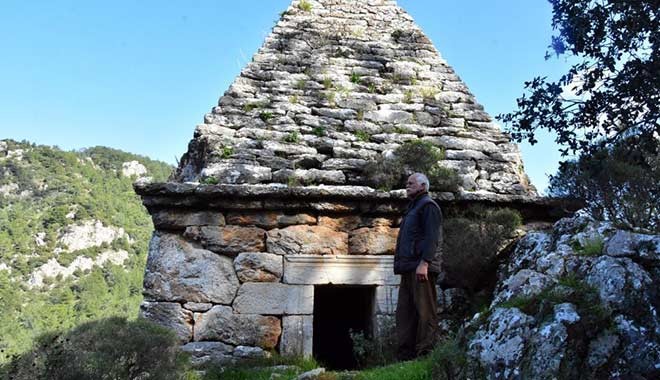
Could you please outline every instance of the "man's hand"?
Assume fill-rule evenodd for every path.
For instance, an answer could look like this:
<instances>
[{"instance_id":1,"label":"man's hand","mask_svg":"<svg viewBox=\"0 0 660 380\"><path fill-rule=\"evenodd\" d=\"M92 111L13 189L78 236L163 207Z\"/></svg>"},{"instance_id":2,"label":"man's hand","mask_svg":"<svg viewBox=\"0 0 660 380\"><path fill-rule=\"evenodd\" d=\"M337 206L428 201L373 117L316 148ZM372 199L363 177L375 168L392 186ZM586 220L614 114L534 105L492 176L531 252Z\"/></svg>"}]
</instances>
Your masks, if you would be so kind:
<instances>
[{"instance_id":1,"label":"man's hand","mask_svg":"<svg viewBox=\"0 0 660 380\"><path fill-rule=\"evenodd\" d=\"M422 260L417 267L416 272L416 276L418 281L423 282L428 280L428 266L429 266L428 262Z\"/></svg>"}]
</instances>

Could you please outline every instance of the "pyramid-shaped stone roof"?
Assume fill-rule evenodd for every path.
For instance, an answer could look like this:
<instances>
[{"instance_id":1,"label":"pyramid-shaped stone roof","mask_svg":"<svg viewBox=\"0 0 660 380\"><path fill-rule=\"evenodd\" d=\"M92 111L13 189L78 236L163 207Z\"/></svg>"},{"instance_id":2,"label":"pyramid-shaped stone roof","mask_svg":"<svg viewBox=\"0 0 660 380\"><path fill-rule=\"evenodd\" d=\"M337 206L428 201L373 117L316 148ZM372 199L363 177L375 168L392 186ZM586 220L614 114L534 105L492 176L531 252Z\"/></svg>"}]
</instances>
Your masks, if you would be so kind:
<instances>
[{"instance_id":1,"label":"pyramid-shaped stone roof","mask_svg":"<svg viewBox=\"0 0 660 380\"><path fill-rule=\"evenodd\" d=\"M363 167L369 162L390 154L407 141L423 139L445 149L446 157L440 164L457 170L462 180L461 192L513 195L534 195L535 191L525 175L519 150L499 128L409 15L392 0L293 0L262 46L199 126L174 176L174 180L182 182L206 181L211 177L223 184L252 184L291 183L334 185L366 185Z\"/></svg>"}]
</instances>

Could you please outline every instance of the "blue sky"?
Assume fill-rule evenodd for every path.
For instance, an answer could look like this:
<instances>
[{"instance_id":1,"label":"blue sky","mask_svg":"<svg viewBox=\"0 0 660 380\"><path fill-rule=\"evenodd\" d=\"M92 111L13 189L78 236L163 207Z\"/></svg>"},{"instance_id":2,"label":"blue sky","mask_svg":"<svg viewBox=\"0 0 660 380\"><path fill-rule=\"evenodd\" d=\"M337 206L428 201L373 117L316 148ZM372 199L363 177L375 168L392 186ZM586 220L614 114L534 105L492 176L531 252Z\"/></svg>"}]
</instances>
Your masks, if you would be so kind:
<instances>
[{"instance_id":1,"label":"blue sky","mask_svg":"<svg viewBox=\"0 0 660 380\"><path fill-rule=\"evenodd\" d=\"M194 129L258 48L284 9L290 4L289 0L250 0L234 1L212 0L183 1L123 0L106 1L42 0L0 0L0 138L26 139L39 144L56 145L66 150L102 145L137 153L172 163L184 153ZM558 76L568 65L562 58L543 60L551 35L551 8L546 0L399 0L398 4L409 12L491 115L512 111L523 90L523 82L537 75ZM560 157L551 135L542 135L537 146L521 145L526 170L540 191L547 185L546 174L554 174Z\"/></svg>"}]
</instances>

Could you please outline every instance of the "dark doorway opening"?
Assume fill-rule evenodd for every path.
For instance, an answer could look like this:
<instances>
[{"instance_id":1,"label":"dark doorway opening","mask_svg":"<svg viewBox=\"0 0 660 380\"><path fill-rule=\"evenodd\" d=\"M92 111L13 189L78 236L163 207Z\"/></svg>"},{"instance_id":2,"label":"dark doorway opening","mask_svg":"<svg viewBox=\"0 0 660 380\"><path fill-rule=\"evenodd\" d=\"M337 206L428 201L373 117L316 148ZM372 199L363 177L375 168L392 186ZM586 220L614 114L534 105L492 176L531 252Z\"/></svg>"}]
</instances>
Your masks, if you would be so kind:
<instances>
[{"instance_id":1,"label":"dark doorway opening","mask_svg":"<svg viewBox=\"0 0 660 380\"><path fill-rule=\"evenodd\" d=\"M358 364L353 353L353 342L350 336L350 331L361 332L367 336L371 336L373 324L375 288L371 286L340 286L326 285L315 287L314 301L313 334L313 355L321 363L331 369L356 369Z\"/></svg>"}]
</instances>

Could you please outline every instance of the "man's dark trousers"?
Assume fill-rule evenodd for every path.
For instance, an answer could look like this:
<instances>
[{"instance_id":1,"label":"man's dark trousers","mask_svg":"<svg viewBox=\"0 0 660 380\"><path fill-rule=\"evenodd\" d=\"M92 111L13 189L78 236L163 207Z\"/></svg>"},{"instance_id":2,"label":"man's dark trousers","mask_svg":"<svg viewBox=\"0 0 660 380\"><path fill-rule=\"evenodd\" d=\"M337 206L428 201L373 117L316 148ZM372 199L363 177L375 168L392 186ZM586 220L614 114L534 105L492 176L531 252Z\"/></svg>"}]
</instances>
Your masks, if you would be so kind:
<instances>
[{"instance_id":1,"label":"man's dark trousers","mask_svg":"<svg viewBox=\"0 0 660 380\"><path fill-rule=\"evenodd\" d=\"M437 277L436 273L429 272L427 281L418 281L415 271L401 274L396 313L396 320L398 344L398 356L400 360L408 360L427 353L431 351L435 343L438 323L437 310L437 291L435 286Z\"/></svg>"}]
</instances>

